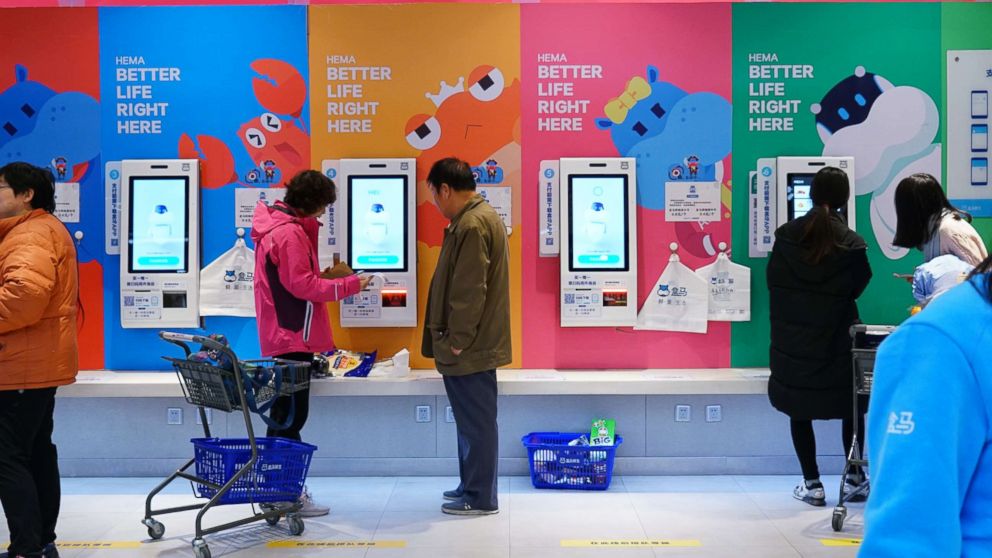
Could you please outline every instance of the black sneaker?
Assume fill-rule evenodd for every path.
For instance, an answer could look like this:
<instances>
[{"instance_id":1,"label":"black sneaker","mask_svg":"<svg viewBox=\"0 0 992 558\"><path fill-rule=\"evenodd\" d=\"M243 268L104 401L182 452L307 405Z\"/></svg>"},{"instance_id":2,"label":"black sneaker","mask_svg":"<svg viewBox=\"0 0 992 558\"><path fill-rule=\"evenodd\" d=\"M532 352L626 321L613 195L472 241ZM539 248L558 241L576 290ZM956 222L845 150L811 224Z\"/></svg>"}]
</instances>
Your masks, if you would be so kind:
<instances>
[{"instance_id":1,"label":"black sneaker","mask_svg":"<svg viewBox=\"0 0 992 558\"><path fill-rule=\"evenodd\" d=\"M457 515L469 515L473 516L480 515L488 515L497 514L499 510L497 509L487 509L475 508L462 500L446 503L441 506L441 511L446 514Z\"/></svg>"},{"instance_id":2,"label":"black sneaker","mask_svg":"<svg viewBox=\"0 0 992 558\"><path fill-rule=\"evenodd\" d=\"M59 554L55 543L48 543L44 548L42 552L43 558L59 558Z\"/></svg>"},{"instance_id":3,"label":"black sneaker","mask_svg":"<svg viewBox=\"0 0 992 558\"><path fill-rule=\"evenodd\" d=\"M454 501L458 500L462 498L464 494L463 490L459 489L444 491L442 495L445 500Z\"/></svg>"},{"instance_id":4,"label":"black sneaker","mask_svg":"<svg viewBox=\"0 0 992 558\"><path fill-rule=\"evenodd\" d=\"M842 488L845 501L855 503L866 502L870 490L870 486L865 485L860 493L853 494L861 485L867 483L866 477L862 474L848 474L844 480L843 488Z\"/></svg>"}]
</instances>

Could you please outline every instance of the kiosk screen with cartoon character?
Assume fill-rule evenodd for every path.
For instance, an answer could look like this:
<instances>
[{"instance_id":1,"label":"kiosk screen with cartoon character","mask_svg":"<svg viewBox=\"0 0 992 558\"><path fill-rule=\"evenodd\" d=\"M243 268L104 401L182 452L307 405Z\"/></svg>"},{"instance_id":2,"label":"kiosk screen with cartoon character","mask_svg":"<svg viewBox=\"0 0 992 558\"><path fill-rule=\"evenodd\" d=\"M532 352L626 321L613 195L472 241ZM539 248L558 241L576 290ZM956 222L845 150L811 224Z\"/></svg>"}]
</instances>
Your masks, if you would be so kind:
<instances>
[{"instance_id":1,"label":"kiosk screen with cartoon character","mask_svg":"<svg viewBox=\"0 0 992 558\"><path fill-rule=\"evenodd\" d=\"M406 176L350 176L348 180L348 220L350 228L347 235L348 243L349 264L354 270L375 271L407 271L408 207Z\"/></svg>"},{"instance_id":2,"label":"kiosk screen with cartoon character","mask_svg":"<svg viewBox=\"0 0 992 558\"><path fill-rule=\"evenodd\" d=\"M128 231L129 253L128 269L130 273L186 273L188 264L188 177L135 177L130 180L129 191L130 206Z\"/></svg>"},{"instance_id":3,"label":"kiosk screen with cartoon character","mask_svg":"<svg viewBox=\"0 0 992 558\"><path fill-rule=\"evenodd\" d=\"M569 226L569 270L574 271L590 271L594 270L627 271L629 267L627 175L596 175L592 176L570 175L568 186Z\"/></svg>"}]
</instances>

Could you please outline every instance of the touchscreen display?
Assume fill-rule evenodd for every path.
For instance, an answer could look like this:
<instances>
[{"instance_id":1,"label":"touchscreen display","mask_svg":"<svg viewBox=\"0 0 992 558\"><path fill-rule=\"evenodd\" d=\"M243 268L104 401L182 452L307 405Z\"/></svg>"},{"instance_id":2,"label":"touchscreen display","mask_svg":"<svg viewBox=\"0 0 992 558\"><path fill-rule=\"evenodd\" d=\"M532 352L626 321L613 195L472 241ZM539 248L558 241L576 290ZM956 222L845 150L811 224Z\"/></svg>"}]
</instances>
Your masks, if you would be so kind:
<instances>
[{"instance_id":1,"label":"touchscreen display","mask_svg":"<svg viewBox=\"0 0 992 558\"><path fill-rule=\"evenodd\" d=\"M790 221L806 215L813 206L810 194L814 173L788 173L787 181L788 218Z\"/></svg>"},{"instance_id":2,"label":"touchscreen display","mask_svg":"<svg viewBox=\"0 0 992 558\"><path fill-rule=\"evenodd\" d=\"M348 243L349 265L357 271L406 271L408 264L406 260L408 227L407 175L395 176L350 176L348 180L348 221L350 229L347 235Z\"/></svg>"},{"instance_id":3,"label":"touchscreen display","mask_svg":"<svg viewBox=\"0 0 992 558\"><path fill-rule=\"evenodd\" d=\"M568 183L569 237L569 268L573 271L589 270L624 271L629 270L627 175L570 175Z\"/></svg>"},{"instance_id":4,"label":"touchscreen display","mask_svg":"<svg viewBox=\"0 0 992 558\"><path fill-rule=\"evenodd\" d=\"M153 177L131 177L129 187L129 226L128 231L129 255L128 268L130 273L186 273L188 266L189 233L188 210L188 177L174 177L157 176Z\"/></svg>"},{"instance_id":5,"label":"touchscreen display","mask_svg":"<svg viewBox=\"0 0 992 558\"><path fill-rule=\"evenodd\" d=\"M787 192L788 220L793 220L805 216L813 207L813 202L811 198L811 190L813 179L816 173L789 173L787 176ZM838 211L846 223L847 219L847 204Z\"/></svg>"}]
</instances>

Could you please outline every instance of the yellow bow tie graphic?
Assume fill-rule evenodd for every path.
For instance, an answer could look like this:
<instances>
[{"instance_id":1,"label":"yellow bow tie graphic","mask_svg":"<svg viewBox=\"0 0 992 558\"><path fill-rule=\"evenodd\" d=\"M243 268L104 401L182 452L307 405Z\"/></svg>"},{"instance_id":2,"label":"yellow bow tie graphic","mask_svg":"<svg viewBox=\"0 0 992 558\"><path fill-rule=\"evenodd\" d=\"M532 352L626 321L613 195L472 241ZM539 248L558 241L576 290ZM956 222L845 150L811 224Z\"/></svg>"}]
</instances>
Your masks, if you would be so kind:
<instances>
[{"instance_id":1,"label":"yellow bow tie graphic","mask_svg":"<svg viewBox=\"0 0 992 558\"><path fill-rule=\"evenodd\" d=\"M625 119L630 109L634 107L638 101L645 99L650 95L652 89L649 83L642 77L636 76L627 83L626 90L617 97L607 102L604 108L604 113L613 123L618 124L622 123Z\"/></svg>"}]
</instances>

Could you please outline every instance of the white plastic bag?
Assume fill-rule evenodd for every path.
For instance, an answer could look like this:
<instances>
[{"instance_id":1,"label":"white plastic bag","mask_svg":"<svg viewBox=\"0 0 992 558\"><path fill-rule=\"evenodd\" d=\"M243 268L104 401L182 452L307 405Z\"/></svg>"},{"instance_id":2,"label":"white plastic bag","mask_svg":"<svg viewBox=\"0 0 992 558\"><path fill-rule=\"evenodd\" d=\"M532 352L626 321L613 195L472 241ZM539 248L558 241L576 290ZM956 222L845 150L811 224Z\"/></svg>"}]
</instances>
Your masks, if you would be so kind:
<instances>
[{"instance_id":1,"label":"white plastic bag","mask_svg":"<svg viewBox=\"0 0 992 558\"><path fill-rule=\"evenodd\" d=\"M256 317L253 286L254 282L255 255L253 250L248 248L243 238L239 238L233 247L201 270L200 279L200 314L204 316Z\"/></svg>"},{"instance_id":2,"label":"white plastic bag","mask_svg":"<svg viewBox=\"0 0 992 558\"><path fill-rule=\"evenodd\" d=\"M728 258L725 252L721 252L712 264L697 269L695 273L709 285L709 307L708 318L712 321L750 321L750 268L734 263Z\"/></svg>"},{"instance_id":3,"label":"white plastic bag","mask_svg":"<svg viewBox=\"0 0 992 558\"><path fill-rule=\"evenodd\" d=\"M372 367L369 377L383 377L394 378L405 377L410 374L409 357L408 349L402 349L389 359L378 362Z\"/></svg>"},{"instance_id":4,"label":"white plastic bag","mask_svg":"<svg viewBox=\"0 0 992 558\"><path fill-rule=\"evenodd\" d=\"M677 254L673 253L667 266L639 311L636 329L645 330L660 330L702 333L707 333L708 295L708 284L678 260Z\"/></svg>"}]
</instances>

